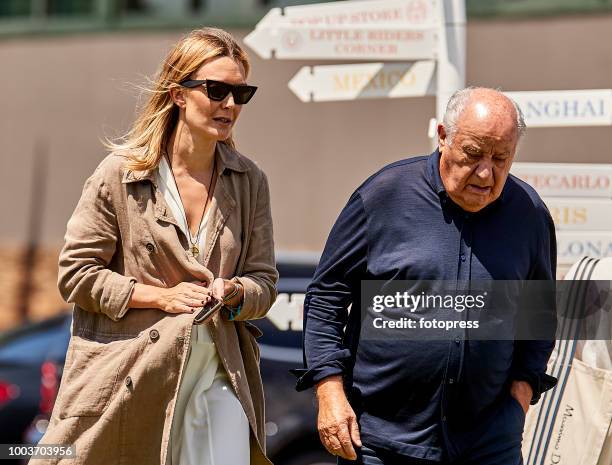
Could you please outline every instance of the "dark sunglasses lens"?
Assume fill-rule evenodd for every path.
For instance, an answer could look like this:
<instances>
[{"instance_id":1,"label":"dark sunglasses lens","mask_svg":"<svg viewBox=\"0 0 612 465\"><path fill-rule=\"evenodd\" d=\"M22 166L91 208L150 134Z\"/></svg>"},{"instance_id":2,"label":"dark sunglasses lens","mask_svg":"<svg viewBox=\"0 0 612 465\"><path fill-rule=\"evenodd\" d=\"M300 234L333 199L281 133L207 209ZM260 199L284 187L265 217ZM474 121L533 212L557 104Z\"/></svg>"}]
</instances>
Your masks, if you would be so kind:
<instances>
[{"instance_id":1,"label":"dark sunglasses lens","mask_svg":"<svg viewBox=\"0 0 612 465\"><path fill-rule=\"evenodd\" d=\"M253 86L235 86L233 95L236 104L244 104L248 103L255 93L257 88Z\"/></svg>"},{"instance_id":2,"label":"dark sunglasses lens","mask_svg":"<svg viewBox=\"0 0 612 465\"><path fill-rule=\"evenodd\" d=\"M208 97L214 101L222 101L230 92L232 86L224 83L220 82L207 81L206 88Z\"/></svg>"}]
</instances>

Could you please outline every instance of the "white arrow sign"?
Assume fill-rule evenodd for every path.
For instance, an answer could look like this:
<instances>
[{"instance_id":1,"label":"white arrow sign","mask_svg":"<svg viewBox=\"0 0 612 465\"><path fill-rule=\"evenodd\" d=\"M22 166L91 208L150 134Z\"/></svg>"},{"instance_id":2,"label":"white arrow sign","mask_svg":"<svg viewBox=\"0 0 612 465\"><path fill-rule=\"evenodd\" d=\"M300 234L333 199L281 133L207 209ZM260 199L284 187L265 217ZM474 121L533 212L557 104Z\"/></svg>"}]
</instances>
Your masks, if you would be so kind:
<instances>
[{"instance_id":1,"label":"white arrow sign","mask_svg":"<svg viewBox=\"0 0 612 465\"><path fill-rule=\"evenodd\" d=\"M576 262L580 258L586 255L597 258L612 257L612 232L567 232L561 231L557 233L557 248L558 254L557 256L558 264L563 265L570 265Z\"/></svg>"},{"instance_id":2,"label":"white arrow sign","mask_svg":"<svg viewBox=\"0 0 612 465\"><path fill-rule=\"evenodd\" d=\"M292 79L289 83L289 87L303 102L322 101L352 100L360 98L397 97L409 97L431 95L435 94L434 80L435 62L430 60L410 63L376 63L303 67Z\"/></svg>"},{"instance_id":3,"label":"white arrow sign","mask_svg":"<svg viewBox=\"0 0 612 465\"><path fill-rule=\"evenodd\" d=\"M515 100L523 112L528 127L590 126L612 125L612 89L602 90L583 90L516 92L505 92L509 97Z\"/></svg>"},{"instance_id":4,"label":"white arrow sign","mask_svg":"<svg viewBox=\"0 0 612 465\"><path fill-rule=\"evenodd\" d=\"M358 1L351 1L333 2L287 7L283 9L279 8L273 8L257 23L256 28L270 28L282 25L292 26L335 27L349 26L358 27L370 25L434 27L437 17L437 12L432 0L362 0Z\"/></svg>"},{"instance_id":5,"label":"white arrow sign","mask_svg":"<svg viewBox=\"0 0 612 465\"><path fill-rule=\"evenodd\" d=\"M267 59L273 57L291 59L362 59L409 60L435 58L436 34L435 9L430 1L422 0L369 0L340 2L272 9L257 25L255 30L245 37L244 42L263 58Z\"/></svg>"},{"instance_id":6,"label":"white arrow sign","mask_svg":"<svg viewBox=\"0 0 612 465\"><path fill-rule=\"evenodd\" d=\"M330 28L326 27L282 26L273 29L257 28L243 40L262 58L268 59L274 56L280 59L370 59L400 60L429 59L435 56L436 35L434 29L409 29L404 27L364 26L359 28L347 27Z\"/></svg>"},{"instance_id":7,"label":"white arrow sign","mask_svg":"<svg viewBox=\"0 0 612 465\"><path fill-rule=\"evenodd\" d=\"M572 198L550 197L543 199L549 209L556 227L560 231L584 231L588 230L597 231L608 231L612 232L612 200L604 199L586 199Z\"/></svg>"},{"instance_id":8,"label":"white arrow sign","mask_svg":"<svg viewBox=\"0 0 612 465\"><path fill-rule=\"evenodd\" d=\"M548 197L596 197L612 199L612 165L606 164L550 163L513 163L511 173L520 178L536 189L541 196Z\"/></svg>"}]
</instances>

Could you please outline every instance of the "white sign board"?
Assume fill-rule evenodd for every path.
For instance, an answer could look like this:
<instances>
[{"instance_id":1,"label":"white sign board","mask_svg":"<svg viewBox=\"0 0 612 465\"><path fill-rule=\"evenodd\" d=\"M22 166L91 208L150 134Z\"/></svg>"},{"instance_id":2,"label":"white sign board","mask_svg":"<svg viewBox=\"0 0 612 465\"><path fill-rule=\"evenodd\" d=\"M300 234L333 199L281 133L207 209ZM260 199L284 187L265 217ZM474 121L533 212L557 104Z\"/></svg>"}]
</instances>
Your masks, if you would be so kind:
<instances>
[{"instance_id":1,"label":"white sign board","mask_svg":"<svg viewBox=\"0 0 612 465\"><path fill-rule=\"evenodd\" d=\"M505 94L517 102L524 114L527 127L591 126L612 125L612 90L606 89L604 90L583 90L516 92L505 92Z\"/></svg>"},{"instance_id":2,"label":"white sign board","mask_svg":"<svg viewBox=\"0 0 612 465\"><path fill-rule=\"evenodd\" d=\"M372 26L358 28L340 27L334 28L320 27L282 26L274 29L256 29L245 38L245 42L261 57L265 59L271 58L273 54L277 59L327 59L400 60L429 59L435 56L436 39L434 31L429 29L416 30L407 28Z\"/></svg>"},{"instance_id":3,"label":"white sign board","mask_svg":"<svg viewBox=\"0 0 612 465\"><path fill-rule=\"evenodd\" d=\"M301 331L303 326L303 307L305 295L296 293L290 294L284 293L280 293L272 306L266 316L279 330L286 330Z\"/></svg>"},{"instance_id":4,"label":"white sign board","mask_svg":"<svg viewBox=\"0 0 612 465\"><path fill-rule=\"evenodd\" d=\"M434 57L436 45L436 15L431 0L371 0L337 2L272 9L257 25L254 31L245 37L244 42L263 58L271 58L273 54L276 58L295 59L348 59L401 60L429 59Z\"/></svg>"},{"instance_id":5,"label":"white sign board","mask_svg":"<svg viewBox=\"0 0 612 465\"><path fill-rule=\"evenodd\" d=\"M591 199L552 197L542 198L547 206L554 221L557 230L562 231L608 231L612 232L612 200L604 199Z\"/></svg>"},{"instance_id":6,"label":"white sign board","mask_svg":"<svg viewBox=\"0 0 612 465\"><path fill-rule=\"evenodd\" d=\"M292 79L289 83L289 88L304 102L317 101L332 101L387 97L409 97L435 95L435 85L434 81L435 61L421 61L409 63L376 63L303 67Z\"/></svg>"},{"instance_id":7,"label":"white sign board","mask_svg":"<svg viewBox=\"0 0 612 465\"><path fill-rule=\"evenodd\" d=\"M557 234L557 259L559 265L573 265L580 257L587 256L598 258L612 257L612 232L579 232L559 231Z\"/></svg>"},{"instance_id":8,"label":"white sign board","mask_svg":"<svg viewBox=\"0 0 612 465\"><path fill-rule=\"evenodd\" d=\"M544 197L596 197L612 199L612 164L545 163L517 163L512 164L511 173L534 187L539 194Z\"/></svg>"}]
</instances>

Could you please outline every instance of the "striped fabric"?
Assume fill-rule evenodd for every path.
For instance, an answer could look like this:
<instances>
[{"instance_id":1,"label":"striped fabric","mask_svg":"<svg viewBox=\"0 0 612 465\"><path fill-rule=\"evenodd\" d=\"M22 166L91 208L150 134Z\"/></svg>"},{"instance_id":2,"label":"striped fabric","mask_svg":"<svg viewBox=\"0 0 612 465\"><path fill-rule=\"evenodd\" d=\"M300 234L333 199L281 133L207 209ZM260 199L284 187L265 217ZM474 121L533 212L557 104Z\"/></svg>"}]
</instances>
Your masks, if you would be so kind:
<instances>
[{"instance_id":1,"label":"striped fabric","mask_svg":"<svg viewBox=\"0 0 612 465\"><path fill-rule=\"evenodd\" d=\"M612 419L612 371L590 367L575 357L579 345L581 326L579 312L583 309L587 293L585 282L592 278L594 271L601 260L584 257L567 273L566 280L572 280L566 301L559 314L569 316L560 322L560 336L549 364L548 373L558 379L557 386L543 395L539 403L530 410L526 421L523 444L524 465L612 465L612 458L602 452L605 446L612 454L612 430L610 426Z\"/></svg>"}]
</instances>

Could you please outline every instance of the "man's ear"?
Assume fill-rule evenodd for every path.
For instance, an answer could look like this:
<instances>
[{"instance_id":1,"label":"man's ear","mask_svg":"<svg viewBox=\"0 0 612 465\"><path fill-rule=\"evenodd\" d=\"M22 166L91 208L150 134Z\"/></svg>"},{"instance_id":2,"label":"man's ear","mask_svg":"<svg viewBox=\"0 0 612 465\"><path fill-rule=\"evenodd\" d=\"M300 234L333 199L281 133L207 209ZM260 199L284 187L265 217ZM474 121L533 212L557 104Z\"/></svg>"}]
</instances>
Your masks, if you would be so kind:
<instances>
[{"instance_id":1,"label":"man's ear","mask_svg":"<svg viewBox=\"0 0 612 465\"><path fill-rule=\"evenodd\" d=\"M446 147L446 141L447 135L446 130L443 124L441 122L437 127L438 141L438 145L440 149L441 149Z\"/></svg>"},{"instance_id":2,"label":"man's ear","mask_svg":"<svg viewBox=\"0 0 612 465\"><path fill-rule=\"evenodd\" d=\"M184 89L180 87L177 87L170 89L170 96L173 101L179 108L184 109L186 105L184 90Z\"/></svg>"}]
</instances>

